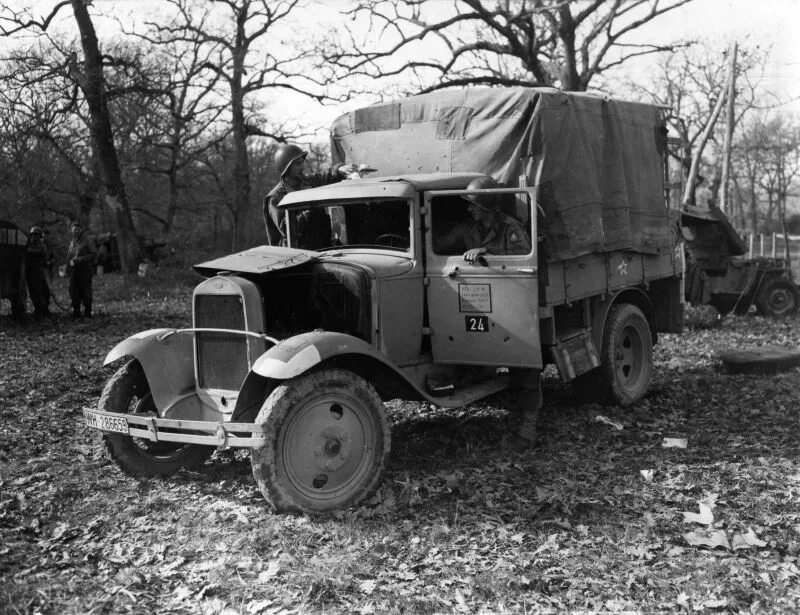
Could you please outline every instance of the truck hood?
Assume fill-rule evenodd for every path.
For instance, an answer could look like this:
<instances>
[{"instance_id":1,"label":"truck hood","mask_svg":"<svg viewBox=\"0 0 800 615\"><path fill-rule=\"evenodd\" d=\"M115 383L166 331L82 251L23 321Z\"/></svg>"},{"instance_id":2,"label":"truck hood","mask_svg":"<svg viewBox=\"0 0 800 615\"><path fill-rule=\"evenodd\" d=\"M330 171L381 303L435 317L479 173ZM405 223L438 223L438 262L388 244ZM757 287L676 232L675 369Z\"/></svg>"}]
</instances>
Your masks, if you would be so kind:
<instances>
[{"instance_id":1,"label":"truck hood","mask_svg":"<svg viewBox=\"0 0 800 615\"><path fill-rule=\"evenodd\" d=\"M204 276L211 277L222 272L249 274L263 274L299 266L312 261L339 262L355 264L363 269L369 270L371 277L385 278L405 274L415 266L413 260L407 256L401 256L390 253L360 250L318 252L287 247L269 246L259 246L237 253L225 256L194 266L195 271Z\"/></svg>"},{"instance_id":2,"label":"truck hood","mask_svg":"<svg viewBox=\"0 0 800 615\"><path fill-rule=\"evenodd\" d=\"M241 252L224 256L204 263L198 264L193 267L200 274L209 277L224 272L259 274L295 267L319 258L321 254L313 251L275 246L259 246Z\"/></svg>"}]
</instances>

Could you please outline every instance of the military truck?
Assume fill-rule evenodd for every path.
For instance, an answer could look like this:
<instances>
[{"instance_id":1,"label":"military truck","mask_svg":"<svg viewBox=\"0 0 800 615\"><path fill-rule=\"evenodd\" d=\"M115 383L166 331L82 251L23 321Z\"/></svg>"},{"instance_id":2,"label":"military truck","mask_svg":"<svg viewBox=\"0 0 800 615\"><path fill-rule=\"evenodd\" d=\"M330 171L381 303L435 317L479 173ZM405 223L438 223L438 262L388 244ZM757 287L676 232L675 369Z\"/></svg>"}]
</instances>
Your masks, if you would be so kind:
<instances>
[{"instance_id":1,"label":"military truck","mask_svg":"<svg viewBox=\"0 0 800 615\"><path fill-rule=\"evenodd\" d=\"M26 311L27 291L25 273L25 261L27 241L27 235L12 222L5 220L0 220L0 300L5 299L10 300L12 317L19 320L25 317Z\"/></svg>"},{"instance_id":2,"label":"military truck","mask_svg":"<svg viewBox=\"0 0 800 615\"><path fill-rule=\"evenodd\" d=\"M665 198L665 123L659 108L548 89L471 89L436 93L356 110L337 119L332 128L333 161L369 162L381 174L287 194L281 203L288 220L288 246L261 246L195 266L207 278L194 289L192 327L143 331L118 344L106 357L106 365L125 360L107 384L96 410L84 410L86 424L101 431L105 449L126 473L137 475L168 475L182 468L200 466L216 446L250 448L254 476L266 499L279 511L327 511L357 505L377 490L391 445L384 402L392 399L423 400L444 408L465 406L511 387L515 370L538 370L553 362L564 382L584 378L615 404L633 404L645 395L652 376L652 348L659 332L678 332L682 325L682 252ZM486 254L470 263L460 250L442 249L436 238L467 218L469 202L463 198L492 197L531 239L526 254ZM309 245L302 230L314 218L327 226L322 245ZM487 176L506 187L467 190L471 182Z\"/></svg>"},{"instance_id":3,"label":"military truck","mask_svg":"<svg viewBox=\"0 0 800 615\"><path fill-rule=\"evenodd\" d=\"M722 211L718 207L703 208L685 205L681 212L681 226L686 252L686 271L685 300L693 305L712 305L723 315L733 312L740 315L746 314L754 304L760 314L770 316L786 316L796 313L800 304L800 291L793 279L792 271L785 259L773 257L746 257L747 247Z\"/></svg>"}]
</instances>

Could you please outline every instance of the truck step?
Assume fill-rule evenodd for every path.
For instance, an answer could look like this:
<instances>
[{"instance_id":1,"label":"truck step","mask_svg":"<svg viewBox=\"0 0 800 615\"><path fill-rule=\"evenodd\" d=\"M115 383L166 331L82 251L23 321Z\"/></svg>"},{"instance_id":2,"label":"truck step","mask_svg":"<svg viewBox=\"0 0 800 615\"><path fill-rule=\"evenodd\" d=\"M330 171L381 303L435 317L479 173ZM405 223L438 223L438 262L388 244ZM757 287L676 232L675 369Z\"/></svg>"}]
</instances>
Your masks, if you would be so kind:
<instances>
[{"instance_id":1,"label":"truck step","mask_svg":"<svg viewBox=\"0 0 800 615\"><path fill-rule=\"evenodd\" d=\"M552 353L562 381L567 382L572 380L578 376L600 366L599 354L588 331L582 331L566 339L562 339L552 347Z\"/></svg>"}]
</instances>

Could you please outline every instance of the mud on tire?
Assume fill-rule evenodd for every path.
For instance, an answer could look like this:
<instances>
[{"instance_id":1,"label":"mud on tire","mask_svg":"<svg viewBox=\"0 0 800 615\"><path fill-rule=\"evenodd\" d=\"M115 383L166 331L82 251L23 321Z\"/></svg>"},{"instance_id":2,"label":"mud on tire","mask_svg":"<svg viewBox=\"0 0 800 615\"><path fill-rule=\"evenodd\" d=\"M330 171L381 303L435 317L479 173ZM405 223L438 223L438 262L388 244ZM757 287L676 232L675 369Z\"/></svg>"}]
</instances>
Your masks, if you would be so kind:
<instances>
[{"instance_id":1,"label":"mud on tire","mask_svg":"<svg viewBox=\"0 0 800 615\"><path fill-rule=\"evenodd\" d=\"M609 312L603 334L600 369L606 401L624 406L631 405L643 397L649 387L652 376L652 337L647 319L639 308L631 304L624 303L613 306Z\"/></svg>"},{"instance_id":2,"label":"mud on tire","mask_svg":"<svg viewBox=\"0 0 800 615\"><path fill-rule=\"evenodd\" d=\"M169 476L183 469L199 469L213 452L213 447L171 442L156 442L120 434L102 433L100 437L105 453L128 475L138 477ZM157 413L146 377L140 363L135 360L131 360L120 368L106 384L98 404L98 409L103 412L132 413L156 416Z\"/></svg>"},{"instance_id":3,"label":"mud on tire","mask_svg":"<svg viewBox=\"0 0 800 615\"><path fill-rule=\"evenodd\" d=\"M265 426L266 446L251 450L252 472L262 493L278 512L326 512L355 506L370 497L380 484L390 448L390 434L383 403L372 385L354 373L341 369L326 369L299 376L276 387L263 404L255 422Z\"/></svg>"}]
</instances>

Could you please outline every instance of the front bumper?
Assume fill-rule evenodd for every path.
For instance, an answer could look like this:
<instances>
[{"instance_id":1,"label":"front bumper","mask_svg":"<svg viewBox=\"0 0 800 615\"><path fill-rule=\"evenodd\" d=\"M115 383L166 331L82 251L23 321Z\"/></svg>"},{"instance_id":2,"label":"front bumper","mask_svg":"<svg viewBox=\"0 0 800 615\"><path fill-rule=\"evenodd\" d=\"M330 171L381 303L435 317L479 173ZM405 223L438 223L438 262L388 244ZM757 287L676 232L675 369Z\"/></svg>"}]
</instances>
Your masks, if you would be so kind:
<instances>
[{"instance_id":1,"label":"front bumper","mask_svg":"<svg viewBox=\"0 0 800 615\"><path fill-rule=\"evenodd\" d=\"M85 422L88 427L108 433L113 433L158 442L174 442L213 446L220 448L261 448L265 446L264 426L260 424L166 419L154 417L119 413L110 413L84 408L83 413Z\"/></svg>"}]
</instances>

